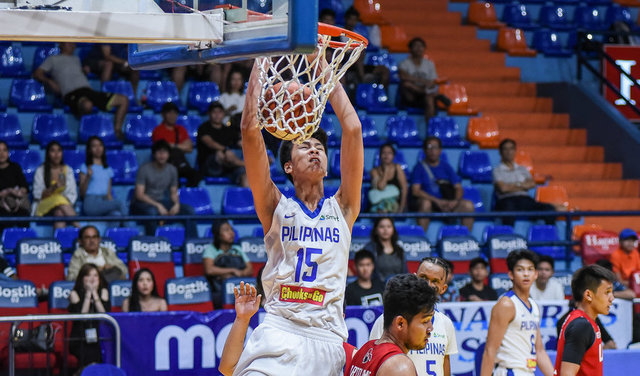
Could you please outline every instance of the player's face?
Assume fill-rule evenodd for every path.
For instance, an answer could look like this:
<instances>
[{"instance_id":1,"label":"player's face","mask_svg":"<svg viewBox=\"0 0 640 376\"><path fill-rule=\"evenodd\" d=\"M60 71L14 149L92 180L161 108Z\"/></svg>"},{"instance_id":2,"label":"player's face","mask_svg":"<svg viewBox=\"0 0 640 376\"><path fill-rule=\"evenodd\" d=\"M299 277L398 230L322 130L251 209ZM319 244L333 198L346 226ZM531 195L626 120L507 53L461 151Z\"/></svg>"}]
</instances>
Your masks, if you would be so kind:
<instances>
[{"instance_id":1,"label":"player's face","mask_svg":"<svg viewBox=\"0 0 640 376\"><path fill-rule=\"evenodd\" d=\"M374 269L374 265L373 261L369 258L362 258L356 265L356 270L358 277L365 280L369 280L370 279Z\"/></svg>"},{"instance_id":2,"label":"player's face","mask_svg":"<svg viewBox=\"0 0 640 376\"><path fill-rule=\"evenodd\" d=\"M446 274L445 270L441 266L434 264L430 262L423 262L419 267L416 273L418 277L428 282L430 286L437 290L438 294L442 294L447 290Z\"/></svg>"},{"instance_id":3,"label":"player's face","mask_svg":"<svg viewBox=\"0 0 640 376\"><path fill-rule=\"evenodd\" d=\"M509 276L513 281L514 285L520 288L528 291L531 286L537 277L537 272L533 262L529 260L525 259L520 259L516 264L513 269L513 271L509 271Z\"/></svg>"},{"instance_id":4,"label":"player's face","mask_svg":"<svg viewBox=\"0 0 640 376\"><path fill-rule=\"evenodd\" d=\"M322 143L314 137L299 144L294 144L291 154L291 162L285 163L285 172L291 173L295 181L296 176L304 175L318 177L321 179L325 177L327 173L327 158L326 151Z\"/></svg>"},{"instance_id":5,"label":"player's face","mask_svg":"<svg viewBox=\"0 0 640 376\"><path fill-rule=\"evenodd\" d=\"M553 276L554 272L553 267L547 262L540 262L538 265L537 269L538 273L538 277L537 280L543 283L547 283L549 279Z\"/></svg>"},{"instance_id":6,"label":"player's face","mask_svg":"<svg viewBox=\"0 0 640 376\"><path fill-rule=\"evenodd\" d=\"M393 224L390 219L382 219L376 227L376 233L379 239L379 240L384 241L390 240L392 236L394 231Z\"/></svg>"},{"instance_id":7,"label":"player's face","mask_svg":"<svg viewBox=\"0 0 640 376\"><path fill-rule=\"evenodd\" d=\"M592 297L591 305L595 311L599 314L608 314L611 306L614 299L613 292L613 286L611 282L604 280L602 280L595 293Z\"/></svg>"},{"instance_id":8,"label":"player's face","mask_svg":"<svg viewBox=\"0 0 640 376\"><path fill-rule=\"evenodd\" d=\"M425 348L433 328L432 321L434 312L433 309L430 313L423 312L414 316L408 325L407 334L405 341L405 347L410 350L419 350Z\"/></svg>"}]
</instances>

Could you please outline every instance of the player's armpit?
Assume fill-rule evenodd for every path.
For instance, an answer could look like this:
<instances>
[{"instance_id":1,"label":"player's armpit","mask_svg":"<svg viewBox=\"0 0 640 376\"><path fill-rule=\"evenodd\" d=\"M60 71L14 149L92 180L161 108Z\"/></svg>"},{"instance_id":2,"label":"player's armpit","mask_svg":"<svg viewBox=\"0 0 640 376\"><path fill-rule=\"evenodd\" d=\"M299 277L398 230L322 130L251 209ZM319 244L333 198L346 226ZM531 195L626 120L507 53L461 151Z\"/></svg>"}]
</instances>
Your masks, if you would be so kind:
<instances>
[{"instance_id":1,"label":"player's armpit","mask_svg":"<svg viewBox=\"0 0 640 376\"><path fill-rule=\"evenodd\" d=\"M376 375L379 376L416 376L417 374L415 367L411 359L410 359L404 354L400 354L391 357L386 360L380 367Z\"/></svg>"},{"instance_id":2,"label":"player's armpit","mask_svg":"<svg viewBox=\"0 0 640 376\"><path fill-rule=\"evenodd\" d=\"M495 357L498 349L505 335L509 322L513 320L515 316L515 307L511 299L505 296L500 299L492 309L486 344L482 359L481 376L491 376L495 365Z\"/></svg>"},{"instance_id":3,"label":"player's armpit","mask_svg":"<svg viewBox=\"0 0 640 376\"><path fill-rule=\"evenodd\" d=\"M575 376L578 372L580 368L579 364L572 363L570 362L562 361L561 364L561 371L559 375L556 376Z\"/></svg>"}]
</instances>

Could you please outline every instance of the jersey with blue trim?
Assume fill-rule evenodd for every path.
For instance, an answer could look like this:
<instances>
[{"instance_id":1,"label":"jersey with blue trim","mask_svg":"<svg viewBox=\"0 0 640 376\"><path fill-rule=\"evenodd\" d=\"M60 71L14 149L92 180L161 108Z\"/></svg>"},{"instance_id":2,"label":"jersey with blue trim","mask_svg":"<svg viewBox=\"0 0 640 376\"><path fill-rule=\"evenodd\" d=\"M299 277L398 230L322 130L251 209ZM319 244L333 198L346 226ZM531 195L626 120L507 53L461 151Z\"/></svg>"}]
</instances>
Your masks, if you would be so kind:
<instances>
[{"instance_id":1,"label":"jersey with blue trim","mask_svg":"<svg viewBox=\"0 0 640 376\"><path fill-rule=\"evenodd\" d=\"M262 276L265 299L265 311L288 319L299 324L326 329L336 334L346 341L349 336L343 316L343 302L347 273L351 231L334 196L321 200L313 213L297 197L288 198L282 195L274 212L271 227L265 237L265 244L268 258Z\"/></svg>"},{"instance_id":2,"label":"jersey with blue trim","mask_svg":"<svg viewBox=\"0 0 640 376\"><path fill-rule=\"evenodd\" d=\"M503 368L525 370L533 373L537 365L536 360L536 351L535 346L540 320L540 311L538 306L532 298L528 298L529 307L511 290L503 295L512 300L515 307L515 315L513 320L509 323L501 344L496 354L496 363Z\"/></svg>"}]
</instances>

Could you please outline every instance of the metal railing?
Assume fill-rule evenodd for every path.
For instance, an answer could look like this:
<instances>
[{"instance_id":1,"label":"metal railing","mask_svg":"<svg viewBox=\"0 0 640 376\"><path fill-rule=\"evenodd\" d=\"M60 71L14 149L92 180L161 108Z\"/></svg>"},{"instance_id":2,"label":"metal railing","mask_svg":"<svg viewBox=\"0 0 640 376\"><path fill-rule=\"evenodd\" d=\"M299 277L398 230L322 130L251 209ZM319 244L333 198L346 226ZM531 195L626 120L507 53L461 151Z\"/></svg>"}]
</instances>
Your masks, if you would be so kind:
<instances>
[{"instance_id":1,"label":"metal railing","mask_svg":"<svg viewBox=\"0 0 640 376\"><path fill-rule=\"evenodd\" d=\"M15 322L36 322L75 321L97 320L106 321L114 327L115 339L115 364L119 369L121 366L121 331L118 323L114 318L107 314L103 313L96 313L94 314L56 314L17 316L8 316L0 317L0 322L10 322L14 323L11 328L8 350L9 358L9 376L15 376L15 350L11 338L15 329Z\"/></svg>"}]
</instances>

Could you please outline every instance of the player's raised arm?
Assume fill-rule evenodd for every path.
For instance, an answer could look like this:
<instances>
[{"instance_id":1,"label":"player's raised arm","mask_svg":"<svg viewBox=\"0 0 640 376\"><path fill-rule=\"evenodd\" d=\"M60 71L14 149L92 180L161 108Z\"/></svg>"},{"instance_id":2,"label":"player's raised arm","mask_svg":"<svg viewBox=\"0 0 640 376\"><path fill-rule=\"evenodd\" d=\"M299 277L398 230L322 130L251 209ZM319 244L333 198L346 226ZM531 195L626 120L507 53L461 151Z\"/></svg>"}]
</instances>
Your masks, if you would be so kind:
<instances>
[{"instance_id":1,"label":"player's raised arm","mask_svg":"<svg viewBox=\"0 0 640 376\"><path fill-rule=\"evenodd\" d=\"M245 104L242 115L241 127L242 139L242 147L248 181L249 185L251 189L257 214L263 226L265 235L270 229L274 210L281 196L280 192L271 179L268 160L265 143L258 122L257 114L258 98L260 91L257 63L254 64L250 77L247 90Z\"/></svg>"},{"instance_id":2,"label":"player's raised arm","mask_svg":"<svg viewBox=\"0 0 640 376\"><path fill-rule=\"evenodd\" d=\"M492 309L487 339L482 359L481 376L492 376L495 365L495 359L497 351L503 339L510 321L515 317L515 307L512 301L506 297L502 297L494 306Z\"/></svg>"},{"instance_id":3,"label":"player's raised arm","mask_svg":"<svg viewBox=\"0 0 640 376\"><path fill-rule=\"evenodd\" d=\"M361 195L364 161L364 154L361 123L355 110L342 86L338 83L329 98L331 104L337 116L342 128L341 147L341 159L340 163L341 173L341 185L336 195L346 220L351 227L359 215L361 203Z\"/></svg>"}]
</instances>

